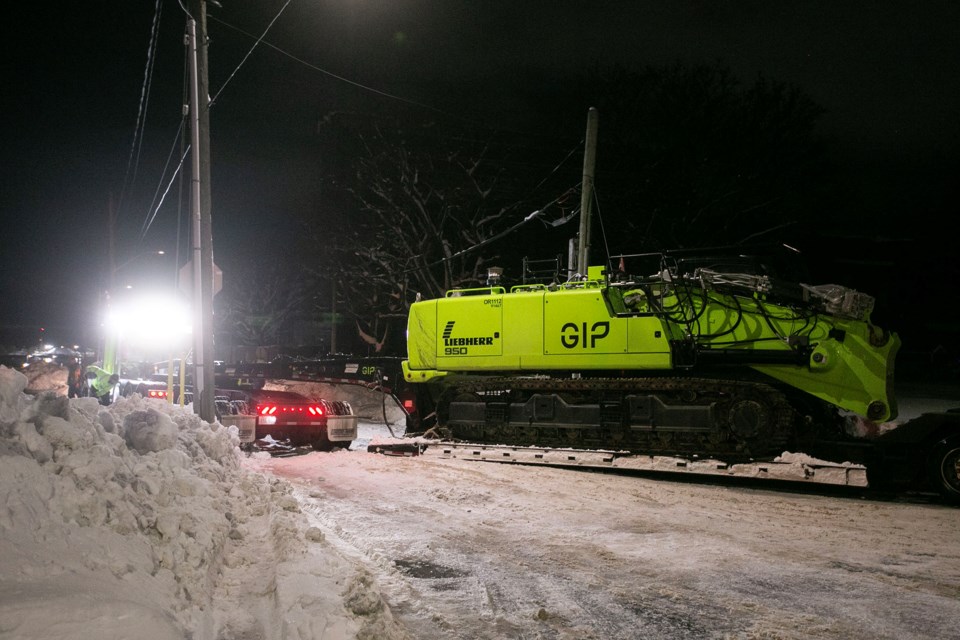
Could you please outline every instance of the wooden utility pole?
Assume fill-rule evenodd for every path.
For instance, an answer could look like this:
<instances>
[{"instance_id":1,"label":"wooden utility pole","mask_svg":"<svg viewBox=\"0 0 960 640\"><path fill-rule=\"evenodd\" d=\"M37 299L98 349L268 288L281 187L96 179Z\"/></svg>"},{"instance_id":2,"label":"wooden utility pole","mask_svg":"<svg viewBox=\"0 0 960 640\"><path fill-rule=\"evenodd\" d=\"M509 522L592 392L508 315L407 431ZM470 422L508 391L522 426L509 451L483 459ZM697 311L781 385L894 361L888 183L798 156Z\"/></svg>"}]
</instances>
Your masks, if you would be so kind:
<instances>
[{"instance_id":1,"label":"wooden utility pole","mask_svg":"<svg viewBox=\"0 0 960 640\"><path fill-rule=\"evenodd\" d=\"M116 239L117 211L112 191L108 196L108 232L107 271L105 280L99 283L100 289L97 296L100 301L100 308L109 315L115 290L116 278ZM108 326L99 343L99 358L103 369L111 373L120 373L120 365L117 355L118 340L116 334L116 328Z\"/></svg>"},{"instance_id":2,"label":"wooden utility pole","mask_svg":"<svg viewBox=\"0 0 960 640\"><path fill-rule=\"evenodd\" d=\"M113 193L111 192L108 197L108 257L106 286L109 293L113 293L115 286L116 256L116 235L117 213L114 201Z\"/></svg>"},{"instance_id":3,"label":"wooden utility pole","mask_svg":"<svg viewBox=\"0 0 960 640\"><path fill-rule=\"evenodd\" d=\"M331 279L332 292L331 297L331 332L329 352L331 354L337 353L337 291L336 280Z\"/></svg>"},{"instance_id":4,"label":"wooden utility pole","mask_svg":"<svg viewBox=\"0 0 960 640\"><path fill-rule=\"evenodd\" d=\"M590 223L596 153L598 113L596 108L591 107L588 112L583 171L580 221L579 232L579 244L577 270L581 277L586 277L588 268L590 243Z\"/></svg>"},{"instance_id":5,"label":"wooden utility pole","mask_svg":"<svg viewBox=\"0 0 960 640\"><path fill-rule=\"evenodd\" d=\"M193 223L192 257L194 312L194 412L207 422L216 420L214 399L215 379L213 352L213 304L214 273L212 243L209 131L209 92L205 0L191 0L187 26L190 52L191 100L190 104L193 177L191 194Z\"/></svg>"}]
</instances>

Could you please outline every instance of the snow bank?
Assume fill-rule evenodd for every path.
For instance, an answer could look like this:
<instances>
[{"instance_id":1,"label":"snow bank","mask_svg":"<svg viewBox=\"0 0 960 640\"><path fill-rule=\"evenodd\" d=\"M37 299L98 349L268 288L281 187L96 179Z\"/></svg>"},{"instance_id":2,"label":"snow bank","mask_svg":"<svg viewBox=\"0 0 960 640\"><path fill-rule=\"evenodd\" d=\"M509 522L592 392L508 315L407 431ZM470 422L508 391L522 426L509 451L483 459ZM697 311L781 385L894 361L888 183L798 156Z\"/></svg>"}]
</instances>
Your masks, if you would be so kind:
<instances>
[{"instance_id":1,"label":"snow bank","mask_svg":"<svg viewBox=\"0 0 960 640\"><path fill-rule=\"evenodd\" d=\"M101 407L95 398L68 399L54 390L32 395L24 393L28 380L21 372L0 366L0 638L189 638L197 639L256 637L399 638L404 636L383 604L376 585L359 567L333 552L317 529L310 527L287 483L243 468L236 429L205 422L181 408L137 396L121 399L111 407Z\"/></svg>"},{"instance_id":2,"label":"snow bank","mask_svg":"<svg viewBox=\"0 0 960 640\"><path fill-rule=\"evenodd\" d=\"M62 395L67 395L68 390L67 373L66 367L54 362L37 361L20 370L27 378L26 390L32 393L46 391L52 391Z\"/></svg>"}]
</instances>

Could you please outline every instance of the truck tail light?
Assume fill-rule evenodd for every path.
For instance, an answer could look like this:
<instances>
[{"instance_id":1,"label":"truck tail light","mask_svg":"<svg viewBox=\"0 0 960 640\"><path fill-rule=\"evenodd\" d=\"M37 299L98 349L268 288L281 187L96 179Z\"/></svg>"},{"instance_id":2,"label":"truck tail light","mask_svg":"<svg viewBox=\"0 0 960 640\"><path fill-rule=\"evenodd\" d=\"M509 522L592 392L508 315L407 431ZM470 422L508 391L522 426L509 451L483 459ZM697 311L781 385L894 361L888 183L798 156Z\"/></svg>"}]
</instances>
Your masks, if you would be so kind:
<instances>
[{"instance_id":1,"label":"truck tail light","mask_svg":"<svg viewBox=\"0 0 960 640\"><path fill-rule=\"evenodd\" d=\"M262 418L272 417L274 420L271 424L275 423L276 417L283 415L287 416L306 415L316 417L323 416L325 412L321 405L288 405L266 404L257 406L257 414ZM263 419L261 423L266 423Z\"/></svg>"},{"instance_id":2,"label":"truck tail light","mask_svg":"<svg viewBox=\"0 0 960 640\"><path fill-rule=\"evenodd\" d=\"M163 390L150 389L148 392L148 398L156 398L163 399L167 398L167 391Z\"/></svg>"}]
</instances>

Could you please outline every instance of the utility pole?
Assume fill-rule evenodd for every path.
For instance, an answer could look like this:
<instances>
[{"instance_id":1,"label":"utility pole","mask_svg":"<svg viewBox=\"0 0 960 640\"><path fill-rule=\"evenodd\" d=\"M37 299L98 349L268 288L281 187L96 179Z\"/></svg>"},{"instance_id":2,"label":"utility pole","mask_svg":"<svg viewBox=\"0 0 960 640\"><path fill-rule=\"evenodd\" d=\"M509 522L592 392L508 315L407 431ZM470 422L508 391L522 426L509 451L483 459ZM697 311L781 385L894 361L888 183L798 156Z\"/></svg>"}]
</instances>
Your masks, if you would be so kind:
<instances>
[{"instance_id":1,"label":"utility pole","mask_svg":"<svg viewBox=\"0 0 960 640\"><path fill-rule=\"evenodd\" d=\"M112 191L108 197L108 253L106 282L101 282L99 294L100 307L109 313L115 291L116 253L116 236L117 212ZM116 330L108 327L100 342L100 358L103 369L111 373L120 373L120 365L117 352L118 348Z\"/></svg>"},{"instance_id":2,"label":"utility pole","mask_svg":"<svg viewBox=\"0 0 960 640\"><path fill-rule=\"evenodd\" d=\"M111 192L108 197L108 259L107 270L108 268L106 288L108 292L113 293L115 286L116 254L116 235L117 213L114 201L113 193Z\"/></svg>"},{"instance_id":3,"label":"utility pole","mask_svg":"<svg viewBox=\"0 0 960 640\"><path fill-rule=\"evenodd\" d=\"M209 92L205 0L190 0L191 13L187 23L190 64L191 95L190 102L192 169L191 207L193 220L192 258L194 310L194 411L205 421L212 422L216 419L214 399L215 383L213 353L213 297L214 279L211 212L209 128Z\"/></svg>"},{"instance_id":4,"label":"utility pole","mask_svg":"<svg viewBox=\"0 0 960 640\"><path fill-rule=\"evenodd\" d=\"M331 332L329 352L331 355L337 353L337 293L336 280L332 279L331 282L332 291L331 296Z\"/></svg>"},{"instance_id":5,"label":"utility pole","mask_svg":"<svg viewBox=\"0 0 960 640\"><path fill-rule=\"evenodd\" d=\"M579 232L579 244L577 270L581 277L586 277L588 268L590 241L590 223L597 141L598 110L592 106L588 112L583 171L580 221Z\"/></svg>"}]
</instances>

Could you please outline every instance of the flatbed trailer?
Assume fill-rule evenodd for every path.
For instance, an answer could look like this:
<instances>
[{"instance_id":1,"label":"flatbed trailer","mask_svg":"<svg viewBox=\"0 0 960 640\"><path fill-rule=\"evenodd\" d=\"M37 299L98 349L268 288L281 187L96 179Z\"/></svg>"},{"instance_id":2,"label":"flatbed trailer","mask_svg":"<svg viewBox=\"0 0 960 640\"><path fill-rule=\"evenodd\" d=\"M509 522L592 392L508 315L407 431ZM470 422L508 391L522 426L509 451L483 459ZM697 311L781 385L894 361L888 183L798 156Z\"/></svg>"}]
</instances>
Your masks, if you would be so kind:
<instances>
[{"instance_id":1,"label":"flatbed trailer","mask_svg":"<svg viewBox=\"0 0 960 640\"><path fill-rule=\"evenodd\" d=\"M870 440L831 444L830 451L845 451L844 460L827 460L801 452L785 452L771 459L731 463L715 458L694 456L646 455L621 450L565 448L465 442L422 436L373 440L367 446L367 452L396 456L418 456L543 466L681 474L688 476L738 478L864 488L887 491L939 493L947 502L960 505L960 409L922 414Z\"/></svg>"}]
</instances>

